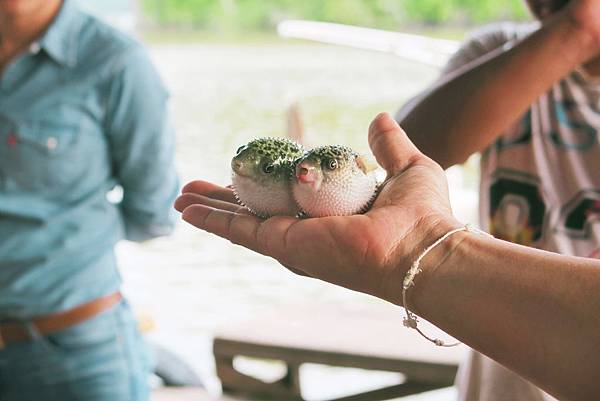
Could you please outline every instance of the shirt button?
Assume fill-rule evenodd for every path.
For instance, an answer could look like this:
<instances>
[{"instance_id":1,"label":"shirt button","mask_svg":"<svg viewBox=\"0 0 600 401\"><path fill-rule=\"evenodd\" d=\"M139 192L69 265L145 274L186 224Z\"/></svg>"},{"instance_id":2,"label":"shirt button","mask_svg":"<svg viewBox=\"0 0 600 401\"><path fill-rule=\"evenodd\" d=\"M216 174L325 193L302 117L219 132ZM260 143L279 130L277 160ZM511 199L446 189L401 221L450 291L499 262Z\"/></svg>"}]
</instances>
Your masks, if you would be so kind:
<instances>
[{"instance_id":1,"label":"shirt button","mask_svg":"<svg viewBox=\"0 0 600 401\"><path fill-rule=\"evenodd\" d=\"M40 44L37 42L33 42L29 47L29 52L34 55L38 54L40 52L41 48Z\"/></svg>"},{"instance_id":2,"label":"shirt button","mask_svg":"<svg viewBox=\"0 0 600 401\"><path fill-rule=\"evenodd\" d=\"M12 147L16 146L18 142L18 138L16 134L12 133L8 136L7 140L7 144Z\"/></svg>"},{"instance_id":3,"label":"shirt button","mask_svg":"<svg viewBox=\"0 0 600 401\"><path fill-rule=\"evenodd\" d=\"M57 148L58 143L57 139L54 137L49 137L46 142L47 147L49 150L53 150Z\"/></svg>"}]
</instances>

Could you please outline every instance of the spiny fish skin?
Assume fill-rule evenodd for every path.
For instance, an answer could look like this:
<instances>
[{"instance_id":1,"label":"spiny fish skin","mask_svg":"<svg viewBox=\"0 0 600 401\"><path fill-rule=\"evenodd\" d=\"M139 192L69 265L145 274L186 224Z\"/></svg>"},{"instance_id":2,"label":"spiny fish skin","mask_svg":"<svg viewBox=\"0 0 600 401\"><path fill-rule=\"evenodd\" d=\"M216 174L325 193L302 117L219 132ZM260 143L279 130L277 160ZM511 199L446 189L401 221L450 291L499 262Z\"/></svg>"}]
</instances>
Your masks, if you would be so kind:
<instances>
[{"instance_id":1,"label":"spiny fish skin","mask_svg":"<svg viewBox=\"0 0 600 401\"><path fill-rule=\"evenodd\" d=\"M311 217L339 216L355 214L365 212L370 206L376 195L377 187L377 181L374 173L368 171L360 156L350 148L345 146L330 145L316 148L308 152L296 162L295 177L292 187L294 198L304 213Z\"/></svg>"},{"instance_id":2,"label":"spiny fish skin","mask_svg":"<svg viewBox=\"0 0 600 401\"><path fill-rule=\"evenodd\" d=\"M276 215L283 215L296 216L299 211L298 207L292 196L290 177L294 174L294 161L303 155L304 151L301 145L287 139L270 137L255 139L240 147L231 162L233 188L238 202L247 207L250 211L259 216L265 218Z\"/></svg>"}]
</instances>

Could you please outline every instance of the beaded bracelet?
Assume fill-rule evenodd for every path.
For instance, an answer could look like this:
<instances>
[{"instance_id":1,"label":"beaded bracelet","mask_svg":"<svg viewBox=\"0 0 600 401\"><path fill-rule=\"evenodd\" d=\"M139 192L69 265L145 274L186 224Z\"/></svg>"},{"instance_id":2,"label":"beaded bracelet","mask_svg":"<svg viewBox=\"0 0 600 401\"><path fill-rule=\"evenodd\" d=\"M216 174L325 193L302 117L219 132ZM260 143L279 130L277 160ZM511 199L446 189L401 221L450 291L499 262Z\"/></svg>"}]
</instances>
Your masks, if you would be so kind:
<instances>
[{"instance_id":1,"label":"beaded bracelet","mask_svg":"<svg viewBox=\"0 0 600 401\"><path fill-rule=\"evenodd\" d=\"M477 234L483 234L493 238L490 234L466 224L465 226L451 230L425 249L413 263L404 277L402 295L403 306L406 312L406 317L402 320L405 327L414 329L423 337L437 346L446 347L452 347L462 344L459 342L447 343L437 338L431 338L421 331L418 327L418 317L410 311L407 304L407 290L414 285L414 279L418 273L422 271L420 267L420 262L430 251L449 237L454 234L463 231L471 232Z\"/></svg>"}]
</instances>

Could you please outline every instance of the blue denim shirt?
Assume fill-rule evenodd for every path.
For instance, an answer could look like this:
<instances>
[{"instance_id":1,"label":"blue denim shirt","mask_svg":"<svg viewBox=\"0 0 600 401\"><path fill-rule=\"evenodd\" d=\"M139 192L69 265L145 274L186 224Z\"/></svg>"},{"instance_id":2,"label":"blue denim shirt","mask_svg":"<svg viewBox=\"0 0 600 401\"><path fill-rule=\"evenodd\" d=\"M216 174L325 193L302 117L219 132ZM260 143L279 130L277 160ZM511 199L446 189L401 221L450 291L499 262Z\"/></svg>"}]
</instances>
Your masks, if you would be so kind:
<instances>
[{"instance_id":1,"label":"blue denim shirt","mask_svg":"<svg viewBox=\"0 0 600 401\"><path fill-rule=\"evenodd\" d=\"M175 221L172 205L179 186L174 167L174 137L166 113L168 94L141 45L92 17L79 11L67 0L52 24L42 37L6 68L0 79L0 318L26 318L66 309L116 290L120 285L113 247L122 238L138 241L170 233ZM123 188L122 202L114 203L107 199L107 193L118 184Z\"/></svg>"}]
</instances>

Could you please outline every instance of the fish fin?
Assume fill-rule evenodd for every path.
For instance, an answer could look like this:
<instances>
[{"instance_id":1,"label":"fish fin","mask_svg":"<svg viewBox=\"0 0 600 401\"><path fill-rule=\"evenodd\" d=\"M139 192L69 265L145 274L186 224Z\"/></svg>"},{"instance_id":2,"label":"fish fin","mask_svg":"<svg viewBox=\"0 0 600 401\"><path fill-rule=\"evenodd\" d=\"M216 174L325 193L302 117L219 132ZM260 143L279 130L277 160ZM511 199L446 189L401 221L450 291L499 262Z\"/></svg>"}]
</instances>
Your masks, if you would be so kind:
<instances>
[{"instance_id":1,"label":"fish fin","mask_svg":"<svg viewBox=\"0 0 600 401\"><path fill-rule=\"evenodd\" d=\"M379 168L379 166L376 162L372 156L366 155L363 154L356 157L356 162L359 168L366 174L367 174L374 171Z\"/></svg>"},{"instance_id":2,"label":"fish fin","mask_svg":"<svg viewBox=\"0 0 600 401\"><path fill-rule=\"evenodd\" d=\"M374 190L372 195L368 202L364 205L359 214L363 214L369 211L375 202L377 198L382 187L381 183L377 183Z\"/></svg>"}]
</instances>

